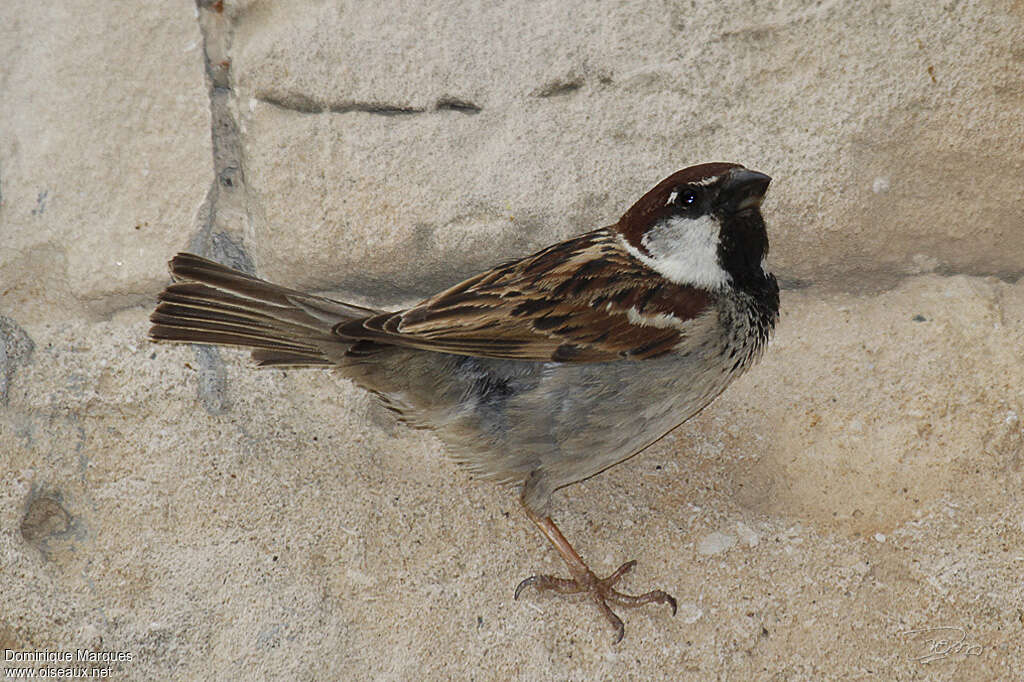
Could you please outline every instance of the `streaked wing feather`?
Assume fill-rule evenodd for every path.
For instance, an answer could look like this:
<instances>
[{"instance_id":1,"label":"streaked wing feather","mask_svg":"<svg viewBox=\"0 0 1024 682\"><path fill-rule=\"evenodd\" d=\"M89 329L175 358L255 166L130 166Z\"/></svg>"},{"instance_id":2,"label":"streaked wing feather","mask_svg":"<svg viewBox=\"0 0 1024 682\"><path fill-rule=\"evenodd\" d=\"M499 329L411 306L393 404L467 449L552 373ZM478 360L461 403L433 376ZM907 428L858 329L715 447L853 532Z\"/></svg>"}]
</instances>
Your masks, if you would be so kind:
<instances>
[{"instance_id":1,"label":"streaked wing feather","mask_svg":"<svg viewBox=\"0 0 1024 682\"><path fill-rule=\"evenodd\" d=\"M343 338L472 356L542 361L593 362L623 358L644 359L668 353L681 339L688 321L707 311L712 299L707 291L672 284L629 256L610 229L601 229L561 243L521 260L508 263L465 281L405 311L375 315L337 325L334 332Z\"/></svg>"}]
</instances>

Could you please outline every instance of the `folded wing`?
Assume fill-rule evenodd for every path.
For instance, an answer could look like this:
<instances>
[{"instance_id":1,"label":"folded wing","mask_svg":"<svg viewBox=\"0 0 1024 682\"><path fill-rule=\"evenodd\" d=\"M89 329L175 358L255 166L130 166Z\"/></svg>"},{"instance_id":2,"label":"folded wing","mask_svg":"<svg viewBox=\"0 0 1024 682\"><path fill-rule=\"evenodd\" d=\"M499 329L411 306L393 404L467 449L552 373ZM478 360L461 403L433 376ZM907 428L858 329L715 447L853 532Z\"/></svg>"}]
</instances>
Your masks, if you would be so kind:
<instances>
[{"instance_id":1,"label":"folded wing","mask_svg":"<svg viewBox=\"0 0 1024 682\"><path fill-rule=\"evenodd\" d=\"M482 357L561 362L596 362L620 359L646 359L666 354L681 342L693 320L711 309L712 295L705 290L670 283L630 256L610 229L601 229L553 246L530 257L503 265L467 280L404 311L378 314L337 324L333 332L342 338L358 342L349 353L370 353L379 344Z\"/></svg>"}]
</instances>

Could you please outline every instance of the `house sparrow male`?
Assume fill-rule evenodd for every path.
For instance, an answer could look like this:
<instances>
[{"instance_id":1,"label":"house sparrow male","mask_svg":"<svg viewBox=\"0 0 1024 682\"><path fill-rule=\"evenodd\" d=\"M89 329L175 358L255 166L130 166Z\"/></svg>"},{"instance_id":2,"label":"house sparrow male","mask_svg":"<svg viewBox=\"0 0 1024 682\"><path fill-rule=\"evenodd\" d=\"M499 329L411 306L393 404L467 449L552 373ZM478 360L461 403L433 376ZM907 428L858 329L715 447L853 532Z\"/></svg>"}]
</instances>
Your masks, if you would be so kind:
<instances>
[{"instance_id":1,"label":"house sparrow male","mask_svg":"<svg viewBox=\"0 0 1024 682\"><path fill-rule=\"evenodd\" d=\"M598 579L548 516L551 493L629 458L705 407L760 356L777 320L779 300L776 279L763 268L769 242L759 207L771 178L732 163L708 163L677 171L645 194L614 225L589 232L474 276L403 311L383 312L284 288L191 254L179 254L169 263L175 282L160 295L150 334L152 339L249 347L259 366L332 366L377 397L406 423L433 429L452 457L482 477L518 486L524 511L567 562L569 579L532 575L517 586L516 599L526 587L588 595L612 625L618 643L625 626L608 605L677 604L661 589L637 596L620 593L613 586L636 562L626 562L607 578Z\"/></svg>"}]
</instances>

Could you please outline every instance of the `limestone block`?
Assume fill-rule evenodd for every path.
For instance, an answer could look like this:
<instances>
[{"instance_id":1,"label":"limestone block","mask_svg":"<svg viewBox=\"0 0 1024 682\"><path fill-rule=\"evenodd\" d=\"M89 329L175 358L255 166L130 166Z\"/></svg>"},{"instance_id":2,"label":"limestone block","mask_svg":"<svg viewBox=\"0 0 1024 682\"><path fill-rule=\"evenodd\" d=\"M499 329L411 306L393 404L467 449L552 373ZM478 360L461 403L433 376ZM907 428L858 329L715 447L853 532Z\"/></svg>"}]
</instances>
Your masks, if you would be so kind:
<instances>
[{"instance_id":1,"label":"limestone block","mask_svg":"<svg viewBox=\"0 0 1024 682\"><path fill-rule=\"evenodd\" d=\"M681 6L550 2L530 3L331 3L312 8L304 3L254 3L234 9L233 80L254 209L252 247L266 274L307 286L338 287L384 298L411 296L574 233L612 222L645 190L673 170L704 160L735 160L775 176L766 210L772 223L773 261L784 279L845 289L891 285L901 273L929 271L1016 274L1024 261L1024 198L1018 190L1024 167L1020 146L1024 100L1024 15L1018 3L689 3Z\"/></svg>"},{"instance_id":2,"label":"limestone block","mask_svg":"<svg viewBox=\"0 0 1024 682\"><path fill-rule=\"evenodd\" d=\"M172 252L184 246L211 182L210 119L201 36L195 20L195 8L185 4L142 3L126 10L82 0L52 4L9 0L0 9L0 231L0 309L24 322L62 315L99 315L150 299L154 290L167 279L165 262Z\"/></svg>"}]
</instances>

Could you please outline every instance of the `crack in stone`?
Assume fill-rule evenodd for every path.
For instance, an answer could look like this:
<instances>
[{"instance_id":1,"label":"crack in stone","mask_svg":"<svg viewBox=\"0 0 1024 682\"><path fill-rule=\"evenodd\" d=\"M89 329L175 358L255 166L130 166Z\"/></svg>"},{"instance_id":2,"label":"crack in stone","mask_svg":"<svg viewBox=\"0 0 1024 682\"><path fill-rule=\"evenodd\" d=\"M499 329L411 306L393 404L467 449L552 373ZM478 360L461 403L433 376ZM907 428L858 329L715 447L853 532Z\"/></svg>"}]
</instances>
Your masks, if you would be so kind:
<instances>
[{"instance_id":1,"label":"crack in stone","mask_svg":"<svg viewBox=\"0 0 1024 682\"><path fill-rule=\"evenodd\" d=\"M10 384L18 367L28 364L35 347L34 341L14 320L0 315L0 406L8 405Z\"/></svg>"},{"instance_id":2,"label":"crack in stone","mask_svg":"<svg viewBox=\"0 0 1024 682\"><path fill-rule=\"evenodd\" d=\"M284 96L268 95L257 95L256 100L281 109L302 114L316 114L331 113L335 114L366 113L383 116L403 116L425 114L441 111L455 111L467 114L475 114L482 111L482 107L470 101L448 97L439 99L433 108L405 106L376 102L363 102L357 101L333 103L326 103L301 93L290 93Z\"/></svg>"},{"instance_id":3,"label":"crack in stone","mask_svg":"<svg viewBox=\"0 0 1024 682\"><path fill-rule=\"evenodd\" d=\"M282 109L303 114L314 114L331 113L342 114L355 112L376 114L386 116L396 116L426 113L424 108L408 107L379 103L357 102L325 103L300 93L291 93L282 97L267 95L257 96L257 100Z\"/></svg>"},{"instance_id":4,"label":"crack in stone","mask_svg":"<svg viewBox=\"0 0 1024 682\"><path fill-rule=\"evenodd\" d=\"M386 116L397 116L426 113L426 109L420 108L395 106L384 104L354 102L342 104L331 105L326 109L331 113L342 114L355 112L362 113L367 113Z\"/></svg>"},{"instance_id":5,"label":"crack in stone","mask_svg":"<svg viewBox=\"0 0 1024 682\"><path fill-rule=\"evenodd\" d=\"M455 98L441 98L435 106L435 110L441 111L444 110L449 110L467 114L476 114L482 111L481 107L472 102Z\"/></svg>"},{"instance_id":6,"label":"crack in stone","mask_svg":"<svg viewBox=\"0 0 1024 682\"><path fill-rule=\"evenodd\" d=\"M965 267L955 267L943 265L930 270L918 272L905 272L897 270L859 270L855 272L820 272L814 280L789 275L778 270L773 271L783 291L807 290L812 289L822 292L832 292L858 295L867 293L872 295L894 290L908 280L928 276L948 278L960 276L975 278L993 278L1007 284L1013 285L1024 279L1024 271L989 270Z\"/></svg>"},{"instance_id":7,"label":"crack in stone","mask_svg":"<svg viewBox=\"0 0 1024 682\"><path fill-rule=\"evenodd\" d=\"M964 268L958 268L948 265L941 265L930 272L916 273L910 273L908 277L918 276L925 274L934 274L946 277L956 276L961 275L973 277L991 277L1008 284L1016 284L1024 275L1024 271L991 270Z\"/></svg>"},{"instance_id":8,"label":"crack in stone","mask_svg":"<svg viewBox=\"0 0 1024 682\"><path fill-rule=\"evenodd\" d=\"M228 54L231 38L229 19L223 14L223 3L206 0L197 0L198 23L203 42L203 59L209 87L212 148L214 175L205 199L196 217L197 228L188 244L188 249L248 273L254 273L254 265L244 246L243 235L250 221L249 200L246 183L239 127L230 105L232 90L230 75L231 61ZM211 346L193 345L196 361L199 366L197 381L198 399L209 414L222 414L230 409L227 372L218 350Z\"/></svg>"},{"instance_id":9,"label":"crack in stone","mask_svg":"<svg viewBox=\"0 0 1024 682\"><path fill-rule=\"evenodd\" d=\"M811 288L814 283L808 280L795 277L787 277L774 273L777 277L779 287L783 290L799 290Z\"/></svg>"},{"instance_id":10,"label":"crack in stone","mask_svg":"<svg viewBox=\"0 0 1024 682\"><path fill-rule=\"evenodd\" d=\"M328 110L328 107L302 94L293 94L285 97L263 96L257 96L257 100L278 108L305 114L316 114L323 113Z\"/></svg>"},{"instance_id":11,"label":"crack in stone","mask_svg":"<svg viewBox=\"0 0 1024 682\"><path fill-rule=\"evenodd\" d=\"M581 79L573 79L571 80L555 80L544 85L533 93L536 97L543 98L547 98L567 95L581 88L585 82Z\"/></svg>"}]
</instances>

